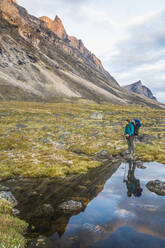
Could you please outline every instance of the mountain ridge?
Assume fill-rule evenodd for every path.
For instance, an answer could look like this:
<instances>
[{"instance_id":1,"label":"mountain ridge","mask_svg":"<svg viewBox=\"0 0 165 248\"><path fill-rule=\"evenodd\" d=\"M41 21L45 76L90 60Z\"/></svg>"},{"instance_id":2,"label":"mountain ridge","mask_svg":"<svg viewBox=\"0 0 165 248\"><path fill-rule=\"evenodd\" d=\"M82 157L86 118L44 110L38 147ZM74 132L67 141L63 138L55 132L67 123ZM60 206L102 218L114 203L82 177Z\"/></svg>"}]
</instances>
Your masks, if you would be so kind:
<instances>
[{"instance_id":1,"label":"mountain ridge","mask_svg":"<svg viewBox=\"0 0 165 248\"><path fill-rule=\"evenodd\" d=\"M12 0L0 0L0 100L7 100L32 101L47 101L51 102L67 100L68 101L85 99L99 103L104 102L108 102L125 105L132 104L138 104L143 106L158 107L164 107L164 105L157 103L142 96L134 94L128 94L128 92L119 86L117 82L104 68L100 68L90 56L86 56L82 51L68 44L68 41L60 38L48 28L44 21L29 14L26 9L13 2Z\"/></svg>"},{"instance_id":2,"label":"mountain ridge","mask_svg":"<svg viewBox=\"0 0 165 248\"><path fill-rule=\"evenodd\" d=\"M82 54L90 59L103 71L105 70L100 60L92 53L85 47L81 39L77 39L76 37L68 35L65 29L61 19L56 15L55 19L53 20L46 16L43 16L39 18L40 20L44 21L47 27L48 28L54 33L61 39L68 43L71 46L79 50Z\"/></svg>"}]
</instances>

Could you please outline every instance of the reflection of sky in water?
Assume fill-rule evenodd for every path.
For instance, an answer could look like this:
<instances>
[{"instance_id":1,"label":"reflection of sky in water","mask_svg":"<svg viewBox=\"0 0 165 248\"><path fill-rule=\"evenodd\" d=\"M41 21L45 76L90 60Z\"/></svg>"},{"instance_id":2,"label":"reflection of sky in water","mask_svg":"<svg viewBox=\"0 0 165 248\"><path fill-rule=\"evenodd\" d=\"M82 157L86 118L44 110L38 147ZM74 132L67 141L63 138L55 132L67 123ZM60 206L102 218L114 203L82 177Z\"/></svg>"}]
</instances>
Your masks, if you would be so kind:
<instances>
[{"instance_id":1,"label":"reflection of sky in water","mask_svg":"<svg viewBox=\"0 0 165 248\"><path fill-rule=\"evenodd\" d=\"M165 225L164 221L165 211L165 203L164 201L165 197L159 196L154 193L150 192L145 186L148 181L157 179L164 180L165 176L165 166L157 163L145 163L146 169L135 168L135 177L140 180L141 188L143 188L142 197L137 197L133 196L129 198L127 195L127 190L126 185L123 181L124 174L125 170L125 164L122 164L115 174L107 181L102 192L98 194L98 195L94 200L90 202L85 211L76 216L73 216L70 220L65 235L70 235L71 233L80 231L81 227L86 223L97 225L101 225L109 234L117 230L121 227L128 226L134 228L136 231L161 238L165 238ZM129 167L127 163L126 167L127 171ZM126 175L127 178L127 172Z\"/></svg>"}]
</instances>

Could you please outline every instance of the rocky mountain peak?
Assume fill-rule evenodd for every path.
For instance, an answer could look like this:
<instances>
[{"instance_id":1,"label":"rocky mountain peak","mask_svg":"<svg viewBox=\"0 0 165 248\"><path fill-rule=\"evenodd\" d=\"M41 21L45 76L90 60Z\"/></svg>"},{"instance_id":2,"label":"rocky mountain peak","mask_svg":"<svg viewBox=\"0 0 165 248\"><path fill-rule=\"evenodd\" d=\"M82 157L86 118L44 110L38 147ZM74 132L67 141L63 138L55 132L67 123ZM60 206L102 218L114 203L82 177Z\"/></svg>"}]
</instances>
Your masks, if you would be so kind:
<instances>
[{"instance_id":1,"label":"rocky mountain peak","mask_svg":"<svg viewBox=\"0 0 165 248\"><path fill-rule=\"evenodd\" d=\"M141 86L142 86L142 83L140 79L139 81L135 82L134 85Z\"/></svg>"},{"instance_id":2,"label":"rocky mountain peak","mask_svg":"<svg viewBox=\"0 0 165 248\"><path fill-rule=\"evenodd\" d=\"M47 27L61 39L65 40L67 38L67 34L63 24L60 18L56 15L55 19L53 20L48 17L44 16L40 18L41 20L45 22Z\"/></svg>"},{"instance_id":3,"label":"rocky mountain peak","mask_svg":"<svg viewBox=\"0 0 165 248\"><path fill-rule=\"evenodd\" d=\"M58 15L56 15L54 21L61 24L62 25L63 25L62 21Z\"/></svg>"},{"instance_id":4,"label":"rocky mountain peak","mask_svg":"<svg viewBox=\"0 0 165 248\"><path fill-rule=\"evenodd\" d=\"M124 86L125 89L134 93L142 95L151 99L157 101L156 96L155 98L151 90L142 84L141 80L138 81L132 84Z\"/></svg>"}]
</instances>

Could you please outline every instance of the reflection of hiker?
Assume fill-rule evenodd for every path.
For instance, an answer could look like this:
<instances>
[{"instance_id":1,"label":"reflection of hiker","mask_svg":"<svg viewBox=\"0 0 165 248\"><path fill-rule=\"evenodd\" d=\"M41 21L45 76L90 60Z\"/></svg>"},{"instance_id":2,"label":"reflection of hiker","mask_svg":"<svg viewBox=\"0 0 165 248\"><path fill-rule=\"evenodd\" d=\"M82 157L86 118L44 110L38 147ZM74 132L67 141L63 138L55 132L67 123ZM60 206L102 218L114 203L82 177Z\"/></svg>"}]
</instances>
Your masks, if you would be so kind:
<instances>
[{"instance_id":1,"label":"reflection of hiker","mask_svg":"<svg viewBox=\"0 0 165 248\"><path fill-rule=\"evenodd\" d=\"M134 127L131 121L130 120L126 120L126 125L124 133L124 135L126 138L128 146L129 153L132 155L135 154L134 143Z\"/></svg>"},{"instance_id":2,"label":"reflection of hiker","mask_svg":"<svg viewBox=\"0 0 165 248\"><path fill-rule=\"evenodd\" d=\"M136 197L140 197L142 193L142 188L140 186L140 180L135 178L135 174L134 176L136 165L134 161L133 163L130 159L129 163L129 167L127 179L126 181L124 178L123 182L125 182L127 187L127 196L130 197L133 195Z\"/></svg>"}]
</instances>

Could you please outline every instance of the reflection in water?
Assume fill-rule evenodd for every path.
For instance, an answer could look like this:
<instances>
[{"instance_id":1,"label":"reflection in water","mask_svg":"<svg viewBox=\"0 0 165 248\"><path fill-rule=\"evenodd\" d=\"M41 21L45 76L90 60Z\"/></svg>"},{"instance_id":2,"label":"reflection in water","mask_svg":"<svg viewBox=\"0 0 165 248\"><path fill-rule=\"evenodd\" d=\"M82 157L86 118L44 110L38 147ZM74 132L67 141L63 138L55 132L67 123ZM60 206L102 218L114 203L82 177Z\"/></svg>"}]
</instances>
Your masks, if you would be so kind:
<instances>
[{"instance_id":1,"label":"reflection in water","mask_svg":"<svg viewBox=\"0 0 165 248\"><path fill-rule=\"evenodd\" d=\"M29 246L29 248L89 248L144 248L148 247L157 248L165 248L165 222L164 224L165 208L164 197L155 194L149 191L145 186L148 181L156 179L164 180L165 171L165 167L158 163L146 163L145 166L138 167L132 160L127 165L119 163L102 167L92 171L88 174L71 177L66 180L44 180L30 181L26 180L17 182L8 181L8 186L13 187L13 192L17 199L20 199L20 208L23 218L27 218L30 224L35 226L35 232L41 234L44 238L36 238ZM79 211L74 213L61 212L57 209L60 203L71 199L79 201L84 205L83 211ZM51 204L55 211L53 216L45 217L39 215L40 206L45 204ZM125 174L124 183L123 185L123 175Z\"/></svg>"},{"instance_id":2,"label":"reflection in water","mask_svg":"<svg viewBox=\"0 0 165 248\"><path fill-rule=\"evenodd\" d=\"M91 170L90 170L88 174L76 175L70 176L65 179L51 178L44 179L40 178L36 179L31 179L27 178L14 180L15 179L9 180L4 184L9 187L19 203L18 208L21 213L21 218L26 220L30 225L30 229L32 226L31 234L30 236L34 237L39 234L50 236L55 233L60 237L64 234L68 225L69 221L72 216L77 215L82 211L85 211L86 207L103 189L106 182L116 171L120 167L121 161L111 164L105 164L104 166ZM72 200L77 201L82 203L83 209L73 212L63 212L58 208L60 204L68 200ZM50 215L45 208L46 205L50 205L54 210L54 214Z\"/></svg>"},{"instance_id":3,"label":"reflection in water","mask_svg":"<svg viewBox=\"0 0 165 248\"><path fill-rule=\"evenodd\" d=\"M136 162L134 160L130 160L129 162L129 166L127 180L125 180L125 177L123 181L125 184L126 182L127 190L127 196L130 197L133 195L136 197L140 197L142 193L143 190L142 189L140 186L140 181L138 178L137 180L135 176Z\"/></svg>"}]
</instances>

